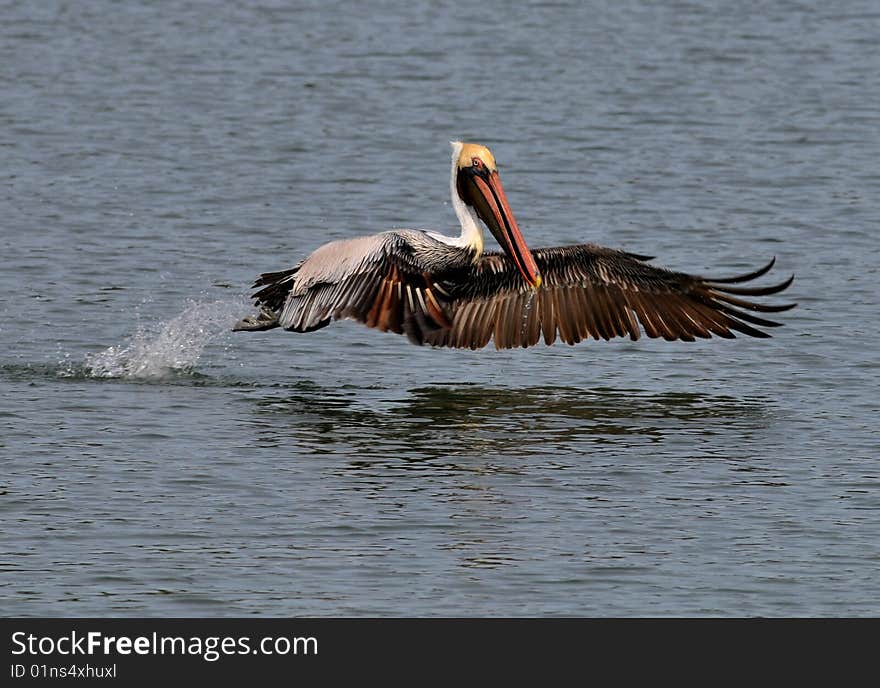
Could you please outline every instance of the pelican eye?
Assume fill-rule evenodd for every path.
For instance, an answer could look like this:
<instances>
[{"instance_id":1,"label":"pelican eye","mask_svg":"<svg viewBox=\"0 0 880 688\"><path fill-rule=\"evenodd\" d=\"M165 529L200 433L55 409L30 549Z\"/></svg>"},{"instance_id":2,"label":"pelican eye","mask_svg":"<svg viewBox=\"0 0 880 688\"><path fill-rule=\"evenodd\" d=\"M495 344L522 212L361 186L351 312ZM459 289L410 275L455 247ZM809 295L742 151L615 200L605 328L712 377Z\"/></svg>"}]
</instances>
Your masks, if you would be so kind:
<instances>
[{"instance_id":1,"label":"pelican eye","mask_svg":"<svg viewBox=\"0 0 880 688\"><path fill-rule=\"evenodd\" d=\"M473 157L475 158L472 158L472 166L477 170L483 169L484 165L481 159L477 157Z\"/></svg>"}]
</instances>

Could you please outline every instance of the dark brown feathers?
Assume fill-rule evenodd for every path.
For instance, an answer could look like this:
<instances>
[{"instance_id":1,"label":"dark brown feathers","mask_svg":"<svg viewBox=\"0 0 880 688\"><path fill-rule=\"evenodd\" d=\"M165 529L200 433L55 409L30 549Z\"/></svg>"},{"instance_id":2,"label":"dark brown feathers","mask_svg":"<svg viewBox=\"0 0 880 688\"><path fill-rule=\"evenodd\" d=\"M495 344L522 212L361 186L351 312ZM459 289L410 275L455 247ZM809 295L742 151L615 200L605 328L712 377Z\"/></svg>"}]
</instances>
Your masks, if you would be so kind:
<instances>
[{"instance_id":1,"label":"dark brown feathers","mask_svg":"<svg viewBox=\"0 0 880 688\"><path fill-rule=\"evenodd\" d=\"M589 244L536 250L532 252L543 277L543 285L535 292L525 284L511 261L501 253L486 254L471 268L444 276L439 285L449 294L448 305L452 326L427 335L426 344L473 349L484 347L492 334L497 348L528 347L542 339L549 345L558 338L569 345L591 338L608 340L617 337L640 338L642 330L649 337L688 341L715 336L732 339L738 333L755 337L769 337L761 328L777 327L781 324L752 313L777 313L793 308L795 304L762 304L751 299L780 293L792 283L793 277L774 285L762 287L733 286L759 278L773 267L775 259L757 271L728 278L705 278L659 268L646 263L640 256Z\"/></svg>"},{"instance_id":2,"label":"dark brown feathers","mask_svg":"<svg viewBox=\"0 0 880 688\"><path fill-rule=\"evenodd\" d=\"M643 332L649 337L688 341L715 336L732 339L737 333L755 337L769 337L764 330L781 324L762 316L791 309L795 304L764 304L753 299L780 293L791 285L793 277L773 286L741 286L763 276L774 266L775 258L761 269L728 278L704 278L648 265L646 257L589 244L535 250L533 254L544 283L536 291L526 284L511 260L502 253L487 253L475 261L462 260L457 267L434 270L418 269L409 255L386 252L335 280L313 280L306 289L298 288L299 268L261 275L254 297L264 313L244 329L264 329L278 325L297 332L308 332L325 326L335 319L352 318L376 329L406 335L413 343L479 350L493 340L497 348L530 347L542 340L551 345L557 338L566 343L622 337L638 340Z\"/></svg>"}]
</instances>

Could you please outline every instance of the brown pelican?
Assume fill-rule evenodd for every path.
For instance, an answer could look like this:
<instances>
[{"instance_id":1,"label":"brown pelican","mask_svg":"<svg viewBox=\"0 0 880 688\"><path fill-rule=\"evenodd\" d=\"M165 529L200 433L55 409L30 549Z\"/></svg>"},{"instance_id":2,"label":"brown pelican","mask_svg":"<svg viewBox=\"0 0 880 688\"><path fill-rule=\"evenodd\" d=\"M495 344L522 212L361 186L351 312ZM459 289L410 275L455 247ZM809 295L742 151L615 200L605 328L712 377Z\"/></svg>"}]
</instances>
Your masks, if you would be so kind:
<instances>
[{"instance_id":1,"label":"brown pelican","mask_svg":"<svg viewBox=\"0 0 880 688\"><path fill-rule=\"evenodd\" d=\"M770 336L758 328L780 324L753 314L786 311L796 304L773 305L755 302L751 298L779 293L790 285L794 276L777 285L762 287L734 286L767 274L776 259L754 272L721 279L701 277L650 265L648 256L586 244L529 250L508 204L491 151L478 144L453 142L451 185L452 203L461 226L461 236L451 237L434 232L401 229L324 244L292 269L262 274L256 281L254 299L261 312L240 321L233 329L255 331L279 327L296 332L310 332L327 326L332 320L351 318L377 330L404 333L416 344L478 349L493 339L497 349L534 346L542 337L549 346L558 337L569 345L588 338L640 337L640 326L649 337L689 341L714 335L732 339L737 332L755 337ZM491 230L504 252L484 252L481 222Z\"/></svg>"}]
</instances>

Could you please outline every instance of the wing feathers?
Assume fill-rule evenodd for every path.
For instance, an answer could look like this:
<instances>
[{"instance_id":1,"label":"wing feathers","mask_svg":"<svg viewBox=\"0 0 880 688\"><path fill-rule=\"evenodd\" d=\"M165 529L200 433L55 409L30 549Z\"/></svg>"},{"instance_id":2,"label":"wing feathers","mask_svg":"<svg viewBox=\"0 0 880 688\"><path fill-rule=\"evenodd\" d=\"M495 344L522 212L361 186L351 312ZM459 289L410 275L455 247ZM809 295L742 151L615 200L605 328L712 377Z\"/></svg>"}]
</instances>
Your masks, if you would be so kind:
<instances>
[{"instance_id":1,"label":"wing feathers","mask_svg":"<svg viewBox=\"0 0 880 688\"><path fill-rule=\"evenodd\" d=\"M782 283L761 288L751 287L731 287L727 286L721 287L717 285L724 282L712 281L706 283L706 286L713 288L717 291L732 294L752 296L764 296L778 293L786 289L793 281L794 277L793 275Z\"/></svg>"},{"instance_id":2,"label":"wing feathers","mask_svg":"<svg viewBox=\"0 0 880 688\"><path fill-rule=\"evenodd\" d=\"M255 294L257 304L277 313L278 324L289 330L305 332L325 326L331 319L352 318L381 331L404 333L414 342L422 343L428 335L451 325L448 293L435 280L434 276L420 271L413 257L414 249L410 242L419 240L436 247L423 233L410 232L390 233L325 245L297 267L290 270L262 275L255 285L263 288ZM452 247L442 257L454 263L469 260L471 253Z\"/></svg>"},{"instance_id":3,"label":"wing feathers","mask_svg":"<svg viewBox=\"0 0 880 688\"><path fill-rule=\"evenodd\" d=\"M775 264L776 259L775 255L766 265L752 272L729 278L710 280L714 283L727 284L736 283L740 283L753 280L766 274Z\"/></svg>"},{"instance_id":4,"label":"wing feathers","mask_svg":"<svg viewBox=\"0 0 880 688\"><path fill-rule=\"evenodd\" d=\"M546 345L551 345L555 342L556 336L556 323L552 293L551 289L543 289L538 291L537 295L540 306L541 330Z\"/></svg>"},{"instance_id":5,"label":"wing feathers","mask_svg":"<svg viewBox=\"0 0 880 688\"><path fill-rule=\"evenodd\" d=\"M441 279L451 310L451 336L430 341L439 345L483 347L493 336L496 348L535 345L541 338L550 345L558 338L570 345L586 339L640 338L642 330L648 337L688 341L715 336L732 339L738 333L754 337L770 336L758 328L780 324L751 313L774 313L791 309L795 304L762 304L753 298L776 294L791 286L792 278L767 287L735 286L765 275L772 268L775 260L752 272L727 278L708 279L670 271L647 264L640 256L589 245L534 250L534 255L545 282L537 292L531 292L507 257L501 254L485 254L473 269Z\"/></svg>"},{"instance_id":6,"label":"wing feathers","mask_svg":"<svg viewBox=\"0 0 880 688\"><path fill-rule=\"evenodd\" d=\"M688 341L715 336L733 338L738 333L754 337L769 337L762 329L781 325L756 314L784 312L796 304L765 304L753 299L777 294L791 286L793 278L763 288L743 284L769 273L775 258L756 271L727 278L705 278L658 268L645 262L648 257L590 245L540 249L532 252L544 280L537 292L528 287L507 255L489 252L473 263L470 258L443 266L417 268L417 250L404 237L390 233L359 243L343 244L350 271L334 263L326 250L315 253L324 263L314 264L311 257L291 270L262 274L255 284L257 304L283 327L304 333L325 326L333 319L352 318L379 330L406 334L414 343L477 349L493 340L497 348L530 347L542 340L549 345L558 338L569 345L587 339L640 338L642 330L649 337Z\"/></svg>"}]
</instances>

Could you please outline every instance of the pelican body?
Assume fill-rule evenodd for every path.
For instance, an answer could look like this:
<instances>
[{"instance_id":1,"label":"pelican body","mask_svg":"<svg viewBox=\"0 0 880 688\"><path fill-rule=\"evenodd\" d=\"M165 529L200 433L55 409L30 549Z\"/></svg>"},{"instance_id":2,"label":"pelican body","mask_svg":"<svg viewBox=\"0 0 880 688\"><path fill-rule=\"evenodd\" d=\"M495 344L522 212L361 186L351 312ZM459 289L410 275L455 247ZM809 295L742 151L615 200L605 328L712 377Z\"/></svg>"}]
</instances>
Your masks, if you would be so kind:
<instances>
[{"instance_id":1,"label":"pelican body","mask_svg":"<svg viewBox=\"0 0 880 688\"><path fill-rule=\"evenodd\" d=\"M486 147L475 143L452 142L451 201L461 226L461 236L452 237L431 231L402 229L326 243L291 269L261 274L254 284L258 314L246 317L233 328L239 331L261 331L278 327L301 333L322 329L336 319L353 319L377 330L405 334L414 344L479 349L493 340L496 348L529 347L543 339L548 346L558 338L570 345L589 338L640 337L642 330L650 337L689 341L714 335L732 339L736 332L755 337L770 336L758 327L774 327L780 324L753 313L786 311L796 304L765 304L750 299L782 292L794 278L766 287L733 286L758 278L770 270L775 259L757 271L716 280L649 265L649 257L590 244L529 250L517 225L500 180L494 156ZM503 252L484 252L482 224L489 228Z\"/></svg>"}]
</instances>

